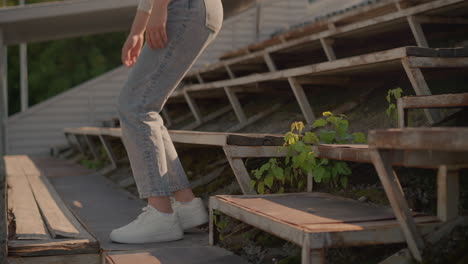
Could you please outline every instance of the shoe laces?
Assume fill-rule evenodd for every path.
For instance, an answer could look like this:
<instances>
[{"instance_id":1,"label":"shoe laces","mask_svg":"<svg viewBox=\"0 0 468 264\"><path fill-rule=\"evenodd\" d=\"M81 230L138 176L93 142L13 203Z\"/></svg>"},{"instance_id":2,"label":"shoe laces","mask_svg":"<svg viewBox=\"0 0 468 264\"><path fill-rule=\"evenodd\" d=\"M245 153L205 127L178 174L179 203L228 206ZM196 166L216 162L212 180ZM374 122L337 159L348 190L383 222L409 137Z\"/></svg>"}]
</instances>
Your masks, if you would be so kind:
<instances>
[{"instance_id":1,"label":"shoe laces","mask_svg":"<svg viewBox=\"0 0 468 264\"><path fill-rule=\"evenodd\" d=\"M148 206L150 205L148 205L144 207L140 210L142 211L133 222L137 222L141 220L146 213L147 213L149 209Z\"/></svg>"}]
</instances>

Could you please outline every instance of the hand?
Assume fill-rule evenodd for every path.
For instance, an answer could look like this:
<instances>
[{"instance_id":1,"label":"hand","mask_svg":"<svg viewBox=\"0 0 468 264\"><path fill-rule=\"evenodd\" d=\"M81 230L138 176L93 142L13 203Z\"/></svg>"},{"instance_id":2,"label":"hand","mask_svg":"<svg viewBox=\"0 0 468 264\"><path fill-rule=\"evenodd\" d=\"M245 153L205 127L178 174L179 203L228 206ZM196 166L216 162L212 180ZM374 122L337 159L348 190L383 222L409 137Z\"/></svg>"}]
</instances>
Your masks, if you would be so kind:
<instances>
[{"instance_id":1,"label":"hand","mask_svg":"<svg viewBox=\"0 0 468 264\"><path fill-rule=\"evenodd\" d=\"M130 34L125 42L123 47L122 50L121 59L123 64L128 67L132 67L136 61L140 53L143 43L143 34Z\"/></svg>"},{"instance_id":2,"label":"hand","mask_svg":"<svg viewBox=\"0 0 468 264\"><path fill-rule=\"evenodd\" d=\"M167 19L167 9L168 1L161 0L153 9L146 28L146 42L151 49L161 48L160 49L164 48L164 44L167 43L166 25Z\"/></svg>"}]
</instances>

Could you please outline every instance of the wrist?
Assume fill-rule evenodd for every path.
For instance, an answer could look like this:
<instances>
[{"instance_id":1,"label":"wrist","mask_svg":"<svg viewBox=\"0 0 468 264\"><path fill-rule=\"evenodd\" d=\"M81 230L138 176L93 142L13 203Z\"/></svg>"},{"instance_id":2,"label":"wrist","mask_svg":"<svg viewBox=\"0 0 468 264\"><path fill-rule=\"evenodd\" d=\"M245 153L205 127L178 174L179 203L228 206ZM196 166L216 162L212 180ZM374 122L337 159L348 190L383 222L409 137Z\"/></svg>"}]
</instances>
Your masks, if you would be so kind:
<instances>
[{"instance_id":1,"label":"wrist","mask_svg":"<svg viewBox=\"0 0 468 264\"><path fill-rule=\"evenodd\" d=\"M143 35L146 27L147 21L149 20L150 14L144 11L138 10L133 24L130 30L130 34L128 35Z\"/></svg>"}]
</instances>

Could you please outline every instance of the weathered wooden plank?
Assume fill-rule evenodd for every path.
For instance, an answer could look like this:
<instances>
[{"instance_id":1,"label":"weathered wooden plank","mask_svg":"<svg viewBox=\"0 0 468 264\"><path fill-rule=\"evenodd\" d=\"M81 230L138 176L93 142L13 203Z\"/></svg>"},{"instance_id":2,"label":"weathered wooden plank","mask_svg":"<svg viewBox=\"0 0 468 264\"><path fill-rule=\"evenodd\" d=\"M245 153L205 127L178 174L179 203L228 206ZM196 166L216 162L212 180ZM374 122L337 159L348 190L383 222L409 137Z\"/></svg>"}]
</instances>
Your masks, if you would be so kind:
<instances>
[{"instance_id":1,"label":"weathered wooden plank","mask_svg":"<svg viewBox=\"0 0 468 264\"><path fill-rule=\"evenodd\" d=\"M464 152L468 151L468 128L454 127L436 127L434 128L405 128L381 130L371 130L369 133L368 140L369 144L379 148L401 149L412 150L430 150L437 151L460 152Z\"/></svg>"},{"instance_id":2,"label":"weathered wooden plank","mask_svg":"<svg viewBox=\"0 0 468 264\"><path fill-rule=\"evenodd\" d=\"M99 135L99 138L106 152L108 158L111 163L111 167L114 169L118 168L117 167L117 160L112 149L112 147L106 137L102 135Z\"/></svg>"},{"instance_id":3,"label":"weathered wooden plank","mask_svg":"<svg viewBox=\"0 0 468 264\"><path fill-rule=\"evenodd\" d=\"M376 26L376 27L384 23L401 23L401 21L406 20L408 16L416 15L422 13L435 10L449 6L453 6L453 8L457 8L457 4L463 4L463 0L439 0L409 8L400 12L391 12L390 14L384 15L378 18L373 18L362 21L362 20L351 24L347 24L343 26L332 28L326 31L320 32L295 39L286 41L285 43L280 43L265 49L268 52L275 52L285 50L289 48L313 41L317 41L323 38L328 38L339 37L340 35L352 33L354 31L359 31ZM243 56L224 60L222 63L233 64L257 57L262 57L264 52L263 50L251 53L243 53ZM221 63L217 63L220 65L214 64L197 71L200 72L209 71L215 68L222 67ZM330 22L334 22L334 18L331 18ZM188 74L193 76L194 73Z\"/></svg>"},{"instance_id":4,"label":"weathered wooden plank","mask_svg":"<svg viewBox=\"0 0 468 264\"><path fill-rule=\"evenodd\" d=\"M418 95L431 95L431 92L423 75L421 69L411 66L408 58L403 58L402 63L403 67L412 86L417 96ZM427 119L429 123L433 124L440 120L441 118L439 113L429 109L425 109L424 111Z\"/></svg>"},{"instance_id":5,"label":"weathered wooden plank","mask_svg":"<svg viewBox=\"0 0 468 264\"><path fill-rule=\"evenodd\" d=\"M136 263L140 264L175 264L184 263L191 264L189 263L220 264L220 263L227 264L248 264L245 260L238 256L237 256L225 249L216 246L194 245L196 244L186 247L178 247L154 248L143 250L112 251L104 253L106 264L132 264Z\"/></svg>"},{"instance_id":6,"label":"weathered wooden plank","mask_svg":"<svg viewBox=\"0 0 468 264\"><path fill-rule=\"evenodd\" d=\"M225 87L229 87L259 82L310 75L318 75L326 72L345 71L353 70L360 67L373 65L378 63L379 67L383 67L387 64L391 64L396 60L405 58L409 56L415 56L415 63L421 62L432 63L424 67L440 67L448 65L452 67L466 67L466 60L458 58L450 58L416 57L422 55L419 53L431 54L435 57L439 56L437 50L428 49L413 47L404 47L394 49L340 59L334 61L324 62L271 72L263 73L258 73L238 78L211 82L211 83L188 85L183 88L188 91L194 91L214 89ZM417 83L411 83L418 86L414 88L422 90L420 83L419 78ZM412 64L407 64L412 68L417 67ZM416 75L409 72L409 76ZM424 93L419 94L424 96Z\"/></svg>"},{"instance_id":7,"label":"weathered wooden plank","mask_svg":"<svg viewBox=\"0 0 468 264\"><path fill-rule=\"evenodd\" d=\"M311 259L310 239L310 235L307 233L306 233L302 236L304 236L303 241L301 247L302 247L301 252L301 264L316 264L315 261L313 263ZM324 263L319 263L322 264Z\"/></svg>"},{"instance_id":8,"label":"weathered wooden plank","mask_svg":"<svg viewBox=\"0 0 468 264\"><path fill-rule=\"evenodd\" d=\"M312 150L317 157L322 158L347 161L365 163L371 163L368 150L367 145L361 145L357 144L355 145L338 145L334 146L330 145L323 145L311 146ZM224 147L226 152L233 157L241 158L252 157L285 157L286 153L285 148L280 152L280 146L233 146L229 145Z\"/></svg>"},{"instance_id":9,"label":"weathered wooden plank","mask_svg":"<svg viewBox=\"0 0 468 264\"><path fill-rule=\"evenodd\" d=\"M82 263L91 264L101 264L101 258L100 254L80 254L76 255L61 255L57 256L25 257L8 257L8 263L13 264L44 264L56 263L79 264L84 264Z\"/></svg>"},{"instance_id":10,"label":"weathered wooden plank","mask_svg":"<svg viewBox=\"0 0 468 264\"><path fill-rule=\"evenodd\" d=\"M237 118L240 123L244 123L247 119L247 118L244 112L237 96L235 93L230 87L226 86L225 85L224 90L229 100Z\"/></svg>"},{"instance_id":11,"label":"weathered wooden plank","mask_svg":"<svg viewBox=\"0 0 468 264\"><path fill-rule=\"evenodd\" d=\"M468 107L468 93L461 93L459 94L443 94L439 95L419 96L409 96L400 98L398 103L402 105L400 106L405 109L431 108L439 108L462 107Z\"/></svg>"},{"instance_id":12,"label":"weathered wooden plank","mask_svg":"<svg viewBox=\"0 0 468 264\"><path fill-rule=\"evenodd\" d=\"M185 89L184 92L184 97L191 111L197 122L197 123L201 123L202 121L202 116L199 108L195 101Z\"/></svg>"},{"instance_id":13,"label":"weathered wooden plank","mask_svg":"<svg viewBox=\"0 0 468 264\"><path fill-rule=\"evenodd\" d=\"M94 159L97 160L99 159L99 153L94 143L91 138L87 135L85 135L84 138L87 145Z\"/></svg>"},{"instance_id":14,"label":"weathered wooden plank","mask_svg":"<svg viewBox=\"0 0 468 264\"><path fill-rule=\"evenodd\" d=\"M278 70L277 69L276 65L273 60L270 53L266 52L264 52L264 59L267 66L270 72L274 72Z\"/></svg>"},{"instance_id":15,"label":"weathered wooden plank","mask_svg":"<svg viewBox=\"0 0 468 264\"><path fill-rule=\"evenodd\" d=\"M283 220L275 216L269 215L271 210L253 210L248 206L240 206L225 199L226 196L212 196L210 199L210 208L220 211L230 216L287 240L301 246L304 242L304 233L310 233L310 248L315 249L320 249L334 247L373 245L385 243L397 243L406 241L396 220L390 220L368 221L344 223L314 224L292 225L288 216L281 216ZM422 234L428 234L441 224L436 217L418 216L414 218ZM294 194L256 195L244 195L234 196L240 199L244 198L257 199L276 197L280 200L283 195L284 197L302 195L295 192ZM340 200L344 198L334 196L327 194L325 197L332 197ZM360 212L354 212L358 217ZM303 195L311 195L307 193Z\"/></svg>"},{"instance_id":16,"label":"weathered wooden plank","mask_svg":"<svg viewBox=\"0 0 468 264\"><path fill-rule=\"evenodd\" d=\"M241 189L243 194L252 194L256 193L255 190L251 189L250 186L250 175L246 168L242 159L240 158L233 158L228 154L230 153L225 152L228 161L233 171L237 181Z\"/></svg>"},{"instance_id":17,"label":"weathered wooden plank","mask_svg":"<svg viewBox=\"0 0 468 264\"><path fill-rule=\"evenodd\" d=\"M410 251L415 259L421 262L422 260L422 256L421 252L424 247L424 243L418 230L414 222L406 201L404 198L404 194L398 179L392 168L389 156L390 153L384 151L380 151L376 149L371 149L370 154L375 167L390 203L401 227Z\"/></svg>"},{"instance_id":18,"label":"weathered wooden plank","mask_svg":"<svg viewBox=\"0 0 468 264\"><path fill-rule=\"evenodd\" d=\"M65 239L57 239L35 240L13 240L9 241L8 247L10 256L21 256L25 257L38 256L63 255L83 254L98 253L100 252L99 244L93 239L73 239L67 238Z\"/></svg>"},{"instance_id":19,"label":"weathered wooden plank","mask_svg":"<svg viewBox=\"0 0 468 264\"><path fill-rule=\"evenodd\" d=\"M284 135L280 134L273 135L271 134L241 134L235 135L228 135L226 140L227 145L248 146L280 146L284 144Z\"/></svg>"},{"instance_id":20,"label":"weathered wooden plank","mask_svg":"<svg viewBox=\"0 0 468 264\"><path fill-rule=\"evenodd\" d=\"M464 68L468 66L468 60L464 57L460 58L444 57L431 58L427 57L419 57L410 56L408 59L409 66L413 68L423 69L426 68ZM427 94L417 94L420 95L429 95ZM418 78L420 77L415 76Z\"/></svg>"},{"instance_id":21,"label":"weathered wooden plank","mask_svg":"<svg viewBox=\"0 0 468 264\"><path fill-rule=\"evenodd\" d=\"M46 239L50 237L44 223L26 175L22 169L21 156L5 156L4 158L6 171L8 188L8 208L11 209L15 217L15 223L16 227L15 236L18 239Z\"/></svg>"},{"instance_id":22,"label":"weathered wooden plank","mask_svg":"<svg viewBox=\"0 0 468 264\"><path fill-rule=\"evenodd\" d=\"M332 46L333 42L333 40L331 39L327 39L321 38L320 41L323 49L326 55L328 60L331 61L336 60L336 55L334 51Z\"/></svg>"},{"instance_id":23,"label":"weathered wooden plank","mask_svg":"<svg viewBox=\"0 0 468 264\"><path fill-rule=\"evenodd\" d=\"M364 65L386 62L400 59L407 56L407 48L398 48L390 50L363 55L327 62L320 63L312 65L308 65L299 67L272 72L259 74L254 74L234 79L213 82L202 84L188 85L184 87L185 90L190 91L194 91L211 89L241 85L258 82L279 79L286 79L290 77L295 77L303 75L325 72L340 69L351 68Z\"/></svg>"},{"instance_id":24,"label":"weathered wooden plank","mask_svg":"<svg viewBox=\"0 0 468 264\"><path fill-rule=\"evenodd\" d=\"M22 156L21 162L23 165L24 172L27 176L32 191L49 230L53 237L63 236L61 237L86 238L90 238L89 234L82 227L63 202L53 187L45 176L41 175L41 173L28 156Z\"/></svg>"},{"instance_id":25,"label":"weathered wooden plank","mask_svg":"<svg viewBox=\"0 0 468 264\"><path fill-rule=\"evenodd\" d=\"M301 84L294 78L290 77L288 77L288 82L299 105L307 124L311 125L315 120L315 115L308 99Z\"/></svg>"},{"instance_id":26,"label":"weathered wooden plank","mask_svg":"<svg viewBox=\"0 0 468 264\"><path fill-rule=\"evenodd\" d=\"M245 208L260 214L300 227L307 225L312 225L361 222L395 219L394 215L391 208L382 206L370 206L355 200L338 197L323 193L299 193L295 195L279 196L246 197L242 196L220 196L225 200L240 207Z\"/></svg>"},{"instance_id":27,"label":"weathered wooden plank","mask_svg":"<svg viewBox=\"0 0 468 264\"><path fill-rule=\"evenodd\" d=\"M261 215L252 212L247 209L239 207L222 199L222 198L215 196L211 196L209 202L212 209L221 211L225 214L248 224L269 232L273 231L272 233L282 238L299 245L303 244L303 231L298 229L294 226L286 223L282 223L278 221L265 221L265 218Z\"/></svg>"},{"instance_id":28,"label":"weathered wooden plank","mask_svg":"<svg viewBox=\"0 0 468 264\"><path fill-rule=\"evenodd\" d=\"M440 220L445 222L454 219L458 216L459 196L460 189L459 188L459 172L456 170L451 170L447 166L443 165L438 169L437 182L437 214Z\"/></svg>"},{"instance_id":29,"label":"weathered wooden plank","mask_svg":"<svg viewBox=\"0 0 468 264\"><path fill-rule=\"evenodd\" d=\"M413 16L408 16L407 19L414 37L419 47L429 47L429 45L425 36L421 25L417 19Z\"/></svg>"}]
</instances>

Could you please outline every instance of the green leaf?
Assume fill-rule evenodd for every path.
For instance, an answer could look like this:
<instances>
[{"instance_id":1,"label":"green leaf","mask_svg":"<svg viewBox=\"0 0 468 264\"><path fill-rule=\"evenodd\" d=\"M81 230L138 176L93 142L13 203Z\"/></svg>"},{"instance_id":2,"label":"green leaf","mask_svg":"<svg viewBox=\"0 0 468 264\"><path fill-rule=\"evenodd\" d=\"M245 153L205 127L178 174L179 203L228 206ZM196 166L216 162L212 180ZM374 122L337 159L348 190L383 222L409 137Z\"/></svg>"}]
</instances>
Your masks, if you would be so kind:
<instances>
[{"instance_id":1,"label":"green leaf","mask_svg":"<svg viewBox=\"0 0 468 264\"><path fill-rule=\"evenodd\" d=\"M271 188L273 185L274 177L272 176L267 176L264 181L264 184L269 188Z\"/></svg>"},{"instance_id":2,"label":"green leaf","mask_svg":"<svg viewBox=\"0 0 468 264\"><path fill-rule=\"evenodd\" d=\"M329 160L327 159L322 158L321 160L320 158L320 163L321 165L325 165L329 164Z\"/></svg>"},{"instance_id":3,"label":"green leaf","mask_svg":"<svg viewBox=\"0 0 468 264\"><path fill-rule=\"evenodd\" d=\"M319 183L321 182L323 178L325 173L325 169L323 167L319 166L315 168L313 172L313 177L316 182Z\"/></svg>"},{"instance_id":4,"label":"green leaf","mask_svg":"<svg viewBox=\"0 0 468 264\"><path fill-rule=\"evenodd\" d=\"M256 182L255 180L250 180L249 185L250 185L250 189L253 190L254 190L254 189Z\"/></svg>"},{"instance_id":5,"label":"green leaf","mask_svg":"<svg viewBox=\"0 0 468 264\"><path fill-rule=\"evenodd\" d=\"M340 182L341 180L341 184L343 188L346 188L348 184L348 178L346 176L342 176L344 177L341 177Z\"/></svg>"},{"instance_id":6,"label":"green leaf","mask_svg":"<svg viewBox=\"0 0 468 264\"><path fill-rule=\"evenodd\" d=\"M335 140L336 131L322 131L320 134L320 139L325 143L329 144L333 143L334 138Z\"/></svg>"},{"instance_id":7,"label":"green leaf","mask_svg":"<svg viewBox=\"0 0 468 264\"><path fill-rule=\"evenodd\" d=\"M366 143L366 138L365 134L360 132L357 132L352 134L353 138L353 143L362 144L362 143Z\"/></svg>"},{"instance_id":8,"label":"green leaf","mask_svg":"<svg viewBox=\"0 0 468 264\"><path fill-rule=\"evenodd\" d=\"M315 120L312 126L312 128L323 127L327 125L327 121L326 120L321 118L322 119L319 119Z\"/></svg>"},{"instance_id":9,"label":"green leaf","mask_svg":"<svg viewBox=\"0 0 468 264\"><path fill-rule=\"evenodd\" d=\"M305 145L303 141L298 141L296 142L295 142L293 146L294 150L298 152L302 152L304 149Z\"/></svg>"},{"instance_id":10,"label":"green leaf","mask_svg":"<svg viewBox=\"0 0 468 264\"><path fill-rule=\"evenodd\" d=\"M389 105L386 111L387 116L390 117L392 116L393 111L397 110L396 109L396 105L392 103L392 104Z\"/></svg>"},{"instance_id":11,"label":"green leaf","mask_svg":"<svg viewBox=\"0 0 468 264\"><path fill-rule=\"evenodd\" d=\"M324 167L323 179L327 184L330 181L331 177L331 169L328 167Z\"/></svg>"},{"instance_id":12,"label":"green leaf","mask_svg":"<svg viewBox=\"0 0 468 264\"><path fill-rule=\"evenodd\" d=\"M283 168L279 167L275 167L277 168L273 169L273 173L275 177L279 180L282 180L284 176L284 172Z\"/></svg>"},{"instance_id":13,"label":"green leaf","mask_svg":"<svg viewBox=\"0 0 468 264\"><path fill-rule=\"evenodd\" d=\"M347 163L343 162L336 162L334 166L339 174L342 175L350 175L352 173L350 168L349 167Z\"/></svg>"},{"instance_id":14,"label":"green leaf","mask_svg":"<svg viewBox=\"0 0 468 264\"><path fill-rule=\"evenodd\" d=\"M302 164L306 161L308 153L307 155L307 152L301 152L298 156L298 161Z\"/></svg>"},{"instance_id":15,"label":"green leaf","mask_svg":"<svg viewBox=\"0 0 468 264\"><path fill-rule=\"evenodd\" d=\"M345 138L346 137L346 133L348 129L349 125L349 122L346 120L341 120L340 122L339 120L337 127L335 128L338 135L341 139Z\"/></svg>"},{"instance_id":16,"label":"green leaf","mask_svg":"<svg viewBox=\"0 0 468 264\"><path fill-rule=\"evenodd\" d=\"M266 163L264 164L260 167L260 171L264 172L265 171L269 169L271 165L270 163Z\"/></svg>"},{"instance_id":17,"label":"green leaf","mask_svg":"<svg viewBox=\"0 0 468 264\"><path fill-rule=\"evenodd\" d=\"M328 116L326 120L330 123L334 125L336 127L338 124L339 119L337 117L333 116Z\"/></svg>"},{"instance_id":18,"label":"green leaf","mask_svg":"<svg viewBox=\"0 0 468 264\"><path fill-rule=\"evenodd\" d=\"M395 99L397 99L401 98L401 97L403 90L401 88L397 88L393 90L393 92Z\"/></svg>"},{"instance_id":19,"label":"green leaf","mask_svg":"<svg viewBox=\"0 0 468 264\"><path fill-rule=\"evenodd\" d=\"M264 190L265 184L264 182L260 182L257 187L257 192L260 194L264 194L265 192Z\"/></svg>"},{"instance_id":20,"label":"green leaf","mask_svg":"<svg viewBox=\"0 0 468 264\"><path fill-rule=\"evenodd\" d=\"M317 144L319 141L319 139L315 133L311 132L306 132L303 138L303 140L305 143L312 144Z\"/></svg>"}]
</instances>

